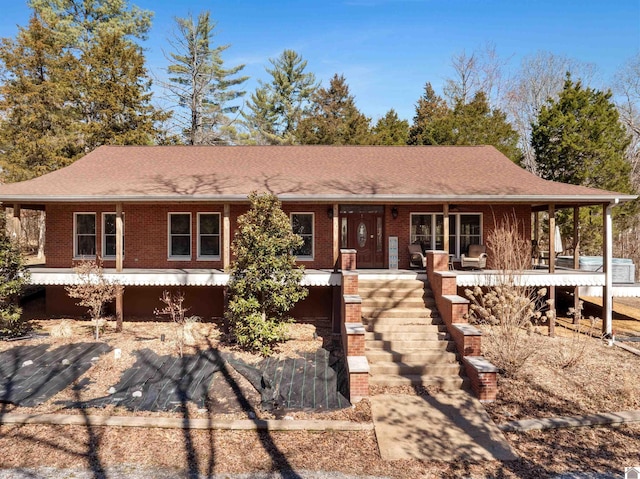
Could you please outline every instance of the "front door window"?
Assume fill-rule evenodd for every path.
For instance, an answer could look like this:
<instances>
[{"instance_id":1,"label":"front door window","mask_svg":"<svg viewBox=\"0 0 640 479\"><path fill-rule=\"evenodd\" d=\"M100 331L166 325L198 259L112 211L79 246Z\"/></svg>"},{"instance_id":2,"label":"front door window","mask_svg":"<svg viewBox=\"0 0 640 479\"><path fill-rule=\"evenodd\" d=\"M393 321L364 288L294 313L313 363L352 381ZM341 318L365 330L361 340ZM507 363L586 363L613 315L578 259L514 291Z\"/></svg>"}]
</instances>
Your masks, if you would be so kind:
<instances>
[{"instance_id":1,"label":"front door window","mask_svg":"<svg viewBox=\"0 0 640 479\"><path fill-rule=\"evenodd\" d=\"M366 238L367 232L365 223L361 221L358 227L357 239L359 247L363 248L366 244Z\"/></svg>"}]
</instances>

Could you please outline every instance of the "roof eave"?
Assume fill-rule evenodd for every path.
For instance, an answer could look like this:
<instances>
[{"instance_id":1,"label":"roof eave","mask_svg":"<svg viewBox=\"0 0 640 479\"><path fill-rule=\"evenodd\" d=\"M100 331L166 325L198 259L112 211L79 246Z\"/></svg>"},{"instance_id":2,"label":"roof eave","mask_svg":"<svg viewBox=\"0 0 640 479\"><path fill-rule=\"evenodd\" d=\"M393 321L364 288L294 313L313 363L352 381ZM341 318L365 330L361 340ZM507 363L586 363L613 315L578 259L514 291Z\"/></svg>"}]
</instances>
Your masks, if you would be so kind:
<instances>
[{"instance_id":1,"label":"roof eave","mask_svg":"<svg viewBox=\"0 0 640 479\"><path fill-rule=\"evenodd\" d=\"M371 194L339 195L299 194L286 194L278 195L283 202L312 203L324 202L333 203L391 202L396 203L455 203L562 203L581 204L624 203L637 199L636 195L616 194L611 194L575 195L501 195L481 194L459 195ZM160 202L187 202L198 203L207 202L230 203L239 203L247 201L247 195L172 195L160 196L138 195L88 195L68 196L4 195L0 197L0 202L12 204L21 203L141 203Z\"/></svg>"}]
</instances>

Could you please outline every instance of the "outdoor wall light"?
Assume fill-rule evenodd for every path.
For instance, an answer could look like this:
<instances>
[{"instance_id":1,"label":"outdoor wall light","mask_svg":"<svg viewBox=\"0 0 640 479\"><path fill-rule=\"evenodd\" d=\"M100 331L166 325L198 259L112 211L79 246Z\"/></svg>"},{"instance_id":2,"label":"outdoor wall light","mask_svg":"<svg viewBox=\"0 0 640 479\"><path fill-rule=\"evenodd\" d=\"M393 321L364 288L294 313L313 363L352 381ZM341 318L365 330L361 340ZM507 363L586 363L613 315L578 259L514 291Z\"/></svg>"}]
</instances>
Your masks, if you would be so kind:
<instances>
[{"instance_id":1,"label":"outdoor wall light","mask_svg":"<svg viewBox=\"0 0 640 479\"><path fill-rule=\"evenodd\" d=\"M329 219L333 219L334 216L333 209L334 208L331 207L327 208L327 216Z\"/></svg>"},{"instance_id":2,"label":"outdoor wall light","mask_svg":"<svg viewBox=\"0 0 640 479\"><path fill-rule=\"evenodd\" d=\"M393 208L392 206L391 213L392 217L394 220L397 219L399 213L398 208L394 206Z\"/></svg>"}]
</instances>

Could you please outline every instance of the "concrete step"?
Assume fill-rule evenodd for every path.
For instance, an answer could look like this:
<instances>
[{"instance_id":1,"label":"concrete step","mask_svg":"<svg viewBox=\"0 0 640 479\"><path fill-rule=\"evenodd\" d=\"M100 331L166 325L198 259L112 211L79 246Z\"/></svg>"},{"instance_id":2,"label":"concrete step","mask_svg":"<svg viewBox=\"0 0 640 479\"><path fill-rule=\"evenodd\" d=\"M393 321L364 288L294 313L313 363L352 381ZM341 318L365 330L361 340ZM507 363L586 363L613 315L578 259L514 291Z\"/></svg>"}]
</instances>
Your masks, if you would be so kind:
<instances>
[{"instance_id":1,"label":"concrete step","mask_svg":"<svg viewBox=\"0 0 640 479\"><path fill-rule=\"evenodd\" d=\"M410 332L400 331L398 332L365 332L365 341L379 340L390 341L402 340L403 341L420 341L443 340L449 339L449 336L447 332L432 331L416 332Z\"/></svg>"},{"instance_id":2,"label":"concrete step","mask_svg":"<svg viewBox=\"0 0 640 479\"><path fill-rule=\"evenodd\" d=\"M438 387L444 390L457 390L465 387L468 383L468 379L457 376L440 376L418 375L370 375L369 380L369 384L373 385L394 387L392 386L413 385L417 385Z\"/></svg>"},{"instance_id":3,"label":"concrete step","mask_svg":"<svg viewBox=\"0 0 640 479\"><path fill-rule=\"evenodd\" d=\"M403 353L394 351L386 351L381 349L379 350L367 350L365 354L370 364L381 362L397 362L409 364L430 363L438 364L445 363L453 363L458 364L456 353L452 351L440 350L423 350Z\"/></svg>"},{"instance_id":4,"label":"concrete step","mask_svg":"<svg viewBox=\"0 0 640 479\"><path fill-rule=\"evenodd\" d=\"M404 288L393 289L387 288L369 288L359 285L359 294L363 299L374 298L400 299L407 298L433 298L433 292L429 289L425 290L424 288L412 288L408 289Z\"/></svg>"},{"instance_id":5,"label":"concrete step","mask_svg":"<svg viewBox=\"0 0 640 479\"><path fill-rule=\"evenodd\" d=\"M440 332L446 332L447 330L445 324L380 324L374 323L365 325L365 330L371 332L387 334L390 333L417 333L434 334Z\"/></svg>"},{"instance_id":6,"label":"concrete step","mask_svg":"<svg viewBox=\"0 0 640 479\"><path fill-rule=\"evenodd\" d=\"M370 374L374 376L378 375L405 376L456 376L460 374L461 370L461 366L457 363L429 364L412 364L392 362L378 362L369 364L370 370Z\"/></svg>"},{"instance_id":7,"label":"concrete step","mask_svg":"<svg viewBox=\"0 0 640 479\"><path fill-rule=\"evenodd\" d=\"M404 289L423 288L428 287L428 282L415 279L368 279L361 275L360 274L358 281L360 287L371 289L398 289L402 288Z\"/></svg>"},{"instance_id":8,"label":"concrete step","mask_svg":"<svg viewBox=\"0 0 640 479\"><path fill-rule=\"evenodd\" d=\"M366 298L362 299L363 306L385 309L402 308L412 308L435 307L435 302L434 298L398 298L394 299L386 298L379 298Z\"/></svg>"},{"instance_id":9,"label":"concrete step","mask_svg":"<svg viewBox=\"0 0 640 479\"><path fill-rule=\"evenodd\" d=\"M398 318L394 317L379 317L375 318L367 317L363 317L363 324L366 326L375 326L376 331L377 330L383 331L385 329L378 329L378 327L385 327L389 326L393 331L397 327L409 325L444 325L441 317L435 313L430 317L408 317L404 318L402 317Z\"/></svg>"},{"instance_id":10,"label":"concrete step","mask_svg":"<svg viewBox=\"0 0 640 479\"><path fill-rule=\"evenodd\" d=\"M388 309L384 308L370 307L363 303L361 310L362 317L375 319L378 318L425 318L438 317L439 313L435 309L425 307L423 308L410 308L406 307L404 308Z\"/></svg>"},{"instance_id":11,"label":"concrete step","mask_svg":"<svg viewBox=\"0 0 640 479\"><path fill-rule=\"evenodd\" d=\"M387 340L375 339L365 341L365 348L367 351L376 350L391 351L400 353L404 353L418 351L425 351L429 350L434 351L455 351L455 342L448 340L399 340Z\"/></svg>"}]
</instances>

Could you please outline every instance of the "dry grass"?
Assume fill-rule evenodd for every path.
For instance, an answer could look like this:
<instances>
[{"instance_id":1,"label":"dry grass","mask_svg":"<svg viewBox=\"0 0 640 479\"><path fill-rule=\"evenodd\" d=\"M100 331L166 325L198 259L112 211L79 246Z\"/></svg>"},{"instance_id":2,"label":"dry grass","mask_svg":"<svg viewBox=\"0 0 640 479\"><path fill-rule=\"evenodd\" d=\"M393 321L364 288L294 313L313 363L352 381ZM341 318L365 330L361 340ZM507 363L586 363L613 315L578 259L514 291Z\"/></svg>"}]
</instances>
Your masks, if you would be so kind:
<instances>
[{"instance_id":1,"label":"dry grass","mask_svg":"<svg viewBox=\"0 0 640 479\"><path fill-rule=\"evenodd\" d=\"M103 467L126 464L175 470L177 477L193 477L193 473L235 473L280 470L321 470L404 478L543 478L567 471L621 471L634 458L640 457L640 425L612 428L602 427L508 434L507 438L523 458L514 462L455 463L429 462L416 460L387 462L381 460L374 432L261 432L203 431L27 425L23 426L0 426L0 468L48 466L55 467L89 467L96 471ZM619 349L606 347L599 339L588 339L582 362L566 369L558 368L554 353L571 338L563 328L557 328L558 338L539 337L542 345L530 362L523 367L520 378L501 379L498 400L486 408L497 423L518 419L640 409L640 358ZM170 343L173 324L150 321L137 323L125 322L123 334L114 333L114 323L109 322L101 339L123 352L119 360L112 353L104 356L85 375L92 381L87 389L79 392L68 389L37 408L18 408L0 404L0 413L10 411L25 413L61 412L71 414L133 414L127 411L112 408L77 411L61 410L56 401L78 397L102 396L109 387L117 382L122 371L133 364L135 349L149 348L160 354L177 354L176 345ZM322 345L324 332L307 323L292 326L289 340L276 353L282 357L313 350ZM194 328L195 345L185 347L185 355L211 345L233 352L247 361L258 361L260 356L241 352L222 342L224 336L219 326L211 323L195 323ZM87 321L72 321L72 338L42 337L19 343L0 342L0 350L24 344L47 343L54 345L93 340L92 324ZM295 419L337 419L365 422L371 421L370 405L365 399L352 409L320 414L305 412L290 413ZM239 411L215 415L193 407L188 410L189 416L234 419L247 416ZM428 395L433 392L424 388L394 388L393 393ZM59 324L59 320L37 321L40 332L48 332ZM258 401L249 384L243 384L242 389L250 399ZM181 416L177 413L135 413L150 416ZM390 392L384 388L373 389L374 394ZM269 413L258 412L258 417L273 418ZM243 380L240 376L234 376L240 384Z\"/></svg>"}]
</instances>

